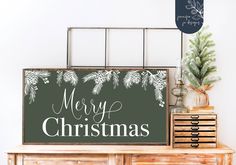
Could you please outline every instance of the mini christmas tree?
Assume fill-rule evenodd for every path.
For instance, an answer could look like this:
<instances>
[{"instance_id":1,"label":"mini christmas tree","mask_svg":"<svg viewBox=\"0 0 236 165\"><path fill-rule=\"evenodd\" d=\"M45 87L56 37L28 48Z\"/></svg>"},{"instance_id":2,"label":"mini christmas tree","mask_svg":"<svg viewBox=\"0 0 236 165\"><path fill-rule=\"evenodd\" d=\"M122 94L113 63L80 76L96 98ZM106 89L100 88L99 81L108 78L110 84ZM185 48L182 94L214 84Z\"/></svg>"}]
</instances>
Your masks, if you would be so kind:
<instances>
[{"instance_id":1,"label":"mini christmas tree","mask_svg":"<svg viewBox=\"0 0 236 165\"><path fill-rule=\"evenodd\" d=\"M214 75L216 74L217 68L215 64L216 59L214 47L215 45L214 41L211 38L212 34L206 31L207 28L202 28L200 31L195 34L194 38L189 40L190 42L190 51L186 53L186 54L183 60L183 64L184 68L183 70L183 74L188 81L189 83L189 87L195 91L199 94L204 96L205 104L205 105L209 105L209 100L208 95L206 92L212 88L214 83L219 80L220 80L220 77Z\"/></svg>"}]
</instances>

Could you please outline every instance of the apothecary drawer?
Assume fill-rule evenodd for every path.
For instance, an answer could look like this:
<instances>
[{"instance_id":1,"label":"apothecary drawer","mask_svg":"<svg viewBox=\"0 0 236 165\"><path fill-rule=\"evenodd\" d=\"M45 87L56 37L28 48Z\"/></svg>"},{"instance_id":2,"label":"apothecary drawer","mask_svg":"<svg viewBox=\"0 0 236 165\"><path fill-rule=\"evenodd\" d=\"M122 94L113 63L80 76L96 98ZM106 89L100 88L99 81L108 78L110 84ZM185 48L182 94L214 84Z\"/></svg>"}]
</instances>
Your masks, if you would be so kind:
<instances>
[{"instance_id":1,"label":"apothecary drawer","mask_svg":"<svg viewBox=\"0 0 236 165\"><path fill-rule=\"evenodd\" d=\"M176 148L209 148L216 147L217 145L217 118L216 114L191 114L187 113L189 114L172 114L172 146Z\"/></svg>"},{"instance_id":2,"label":"apothecary drawer","mask_svg":"<svg viewBox=\"0 0 236 165\"><path fill-rule=\"evenodd\" d=\"M188 136L192 137L196 137L196 136L200 137L209 136L207 137L211 136L209 137L215 137L216 136L216 132L174 132L174 136L177 137L179 136L190 137Z\"/></svg>"},{"instance_id":3,"label":"apothecary drawer","mask_svg":"<svg viewBox=\"0 0 236 165\"><path fill-rule=\"evenodd\" d=\"M174 129L176 131L215 131L216 129L216 127L214 126L175 126Z\"/></svg>"},{"instance_id":4,"label":"apothecary drawer","mask_svg":"<svg viewBox=\"0 0 236 165\"><path fill-rule=\"evenodd\" d=\"M215 142L216 142L216 137L186 137L188 138L184 137L183 138L181 137L179 138L175 138L175 143L178 142L212 142L210 143Z\"/></svg>"},{"instance_id":5,"label":"apothecary drawer","mask_svg":"<svg viewBox=\"0 0 236 165\"><path fill-rule=\"evenodd\" d=\"M216 125L216 121L215 120L209 121L210 120L206 121L203 121L193 120L191 121L175 121L175 126L183 126L198 125L203 126L207 125L214 126Z\"/></svg>"},{"instance_id":6,"label":"apothecary drawer","mask_svg":"<svg viewBox=\"0 0 236 165\"><path fill-rule=\"evenodd\" d=\"M176 120L216 120L217 117L216 114L177 114L175 115L174 115L173 119Z\"/></svg>"},{"instance_id":7,"label":"apothecary drawer","mask_svg":"<svg viewBox=\"0 0 236 165\"><path fill-rule=\"evenodd\" d=\"M217 144L215 143L174 143L174 146L172 147L179 148L213 148L217 147Z\"/></svg>"}]
</instances>

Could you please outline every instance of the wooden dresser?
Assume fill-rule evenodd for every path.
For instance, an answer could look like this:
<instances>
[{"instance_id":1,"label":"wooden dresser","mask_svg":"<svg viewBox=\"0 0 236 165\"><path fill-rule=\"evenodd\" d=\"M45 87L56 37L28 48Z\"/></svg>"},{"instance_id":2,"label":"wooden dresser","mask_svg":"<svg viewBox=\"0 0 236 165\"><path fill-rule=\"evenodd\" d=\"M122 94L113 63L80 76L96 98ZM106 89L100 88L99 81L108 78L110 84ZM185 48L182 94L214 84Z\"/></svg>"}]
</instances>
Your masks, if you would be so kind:
<instances>
[{"instance_id":1,"label":"wooden dresser","mask_svg":"<svg viewBox=\"0 0 236 165\"><path fill-rule=\"evenodd\" d=\"M214 165L232 165L232 156L234 151L226 146L221 144L219 144L217 148L205 149L185 148L187 149L174 149L169 146L141 145L21 145L12 150L8 151L8 165L158 165L163 164L176 165L184 165L182 164L191 165L203 164Z\"/></svg>"}]
</instances>

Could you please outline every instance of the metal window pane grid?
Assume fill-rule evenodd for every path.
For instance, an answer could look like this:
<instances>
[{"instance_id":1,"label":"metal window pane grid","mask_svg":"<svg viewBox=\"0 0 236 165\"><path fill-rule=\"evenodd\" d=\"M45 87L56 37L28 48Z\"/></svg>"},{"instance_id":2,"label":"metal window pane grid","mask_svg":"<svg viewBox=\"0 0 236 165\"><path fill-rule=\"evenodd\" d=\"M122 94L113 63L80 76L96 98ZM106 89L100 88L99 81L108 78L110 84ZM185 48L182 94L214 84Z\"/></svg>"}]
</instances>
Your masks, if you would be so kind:
<instances>
[{"instance_id":1,"label":"metal window pane grid","mask_svg":"<svg viewBox=\"0 0 236 165\"><path fill-rule=\"evenodd\" d=\"M67 55L66 59L68 68L118 68L141 68L145 69L154 68L173 68L177 67L174 65L169 65L157 66L153 65L151 66L146 65L147 61L146 59L147 57L146 49L148 45L147 44L146 37L148 32L152 30L163 31L163 32L170 31L180 31L176 28L157 28L129 27L69 27L67 31ZM142 32L142 59L141 65L108 65L108 40L109 32L113 30L137 30ZM104 66L102 65L72 65L71 46L71 37L72 39L71 32L74 30L92 30L90 31L98 30L102 30L104 34L103 33L104 39L103 45L104 47L104 57L103 55L104 62ZM184 33L180 32L180 37L179 41L180 45L180 53L179 51L180 57L178 58L182 58L183 52L183 34Z\"/></svg>"}]
</instances>

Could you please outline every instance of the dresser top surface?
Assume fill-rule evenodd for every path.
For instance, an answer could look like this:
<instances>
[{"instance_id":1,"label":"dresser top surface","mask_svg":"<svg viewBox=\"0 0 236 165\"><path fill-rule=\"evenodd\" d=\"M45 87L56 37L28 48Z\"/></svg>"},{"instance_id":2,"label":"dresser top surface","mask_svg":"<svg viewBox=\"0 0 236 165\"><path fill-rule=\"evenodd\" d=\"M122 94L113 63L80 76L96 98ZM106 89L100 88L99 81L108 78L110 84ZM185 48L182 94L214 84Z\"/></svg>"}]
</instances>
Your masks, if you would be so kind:
<instances>
[{"instance_id":1,"label":"dresser top surface","mask_svg":"<svg viewBox=\"0 0 236 165\"><path fill-rule=\"evenodd\" d=\"M167 146L145 145L20 145L6 152L9 154L22 153L49 154L74 154L83 153L90 154L88 153L95 154L103 154L107 153L112 154L167 154L165 153L172 154L170 153L177 154L186 154L190 153L192 154L197 153L195 154L203 153L212 154L233 153L235 152L230 148L225 145L221 144L219 144L217 148L195 149L180 149L172 148L171 146Z\"/></svg>"}]
</instances>

